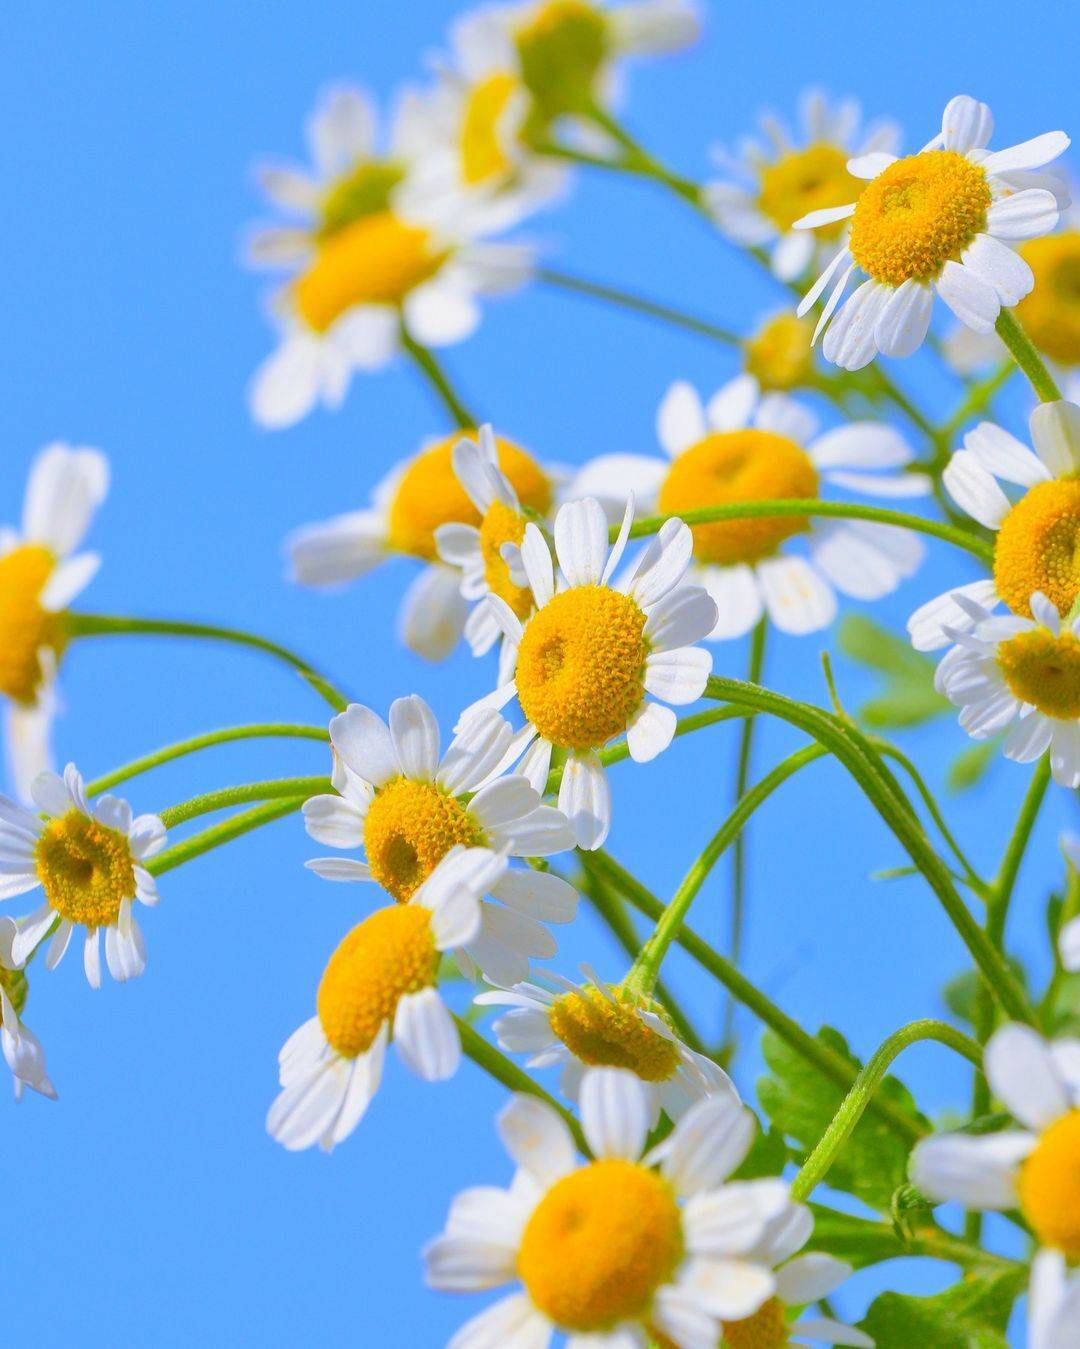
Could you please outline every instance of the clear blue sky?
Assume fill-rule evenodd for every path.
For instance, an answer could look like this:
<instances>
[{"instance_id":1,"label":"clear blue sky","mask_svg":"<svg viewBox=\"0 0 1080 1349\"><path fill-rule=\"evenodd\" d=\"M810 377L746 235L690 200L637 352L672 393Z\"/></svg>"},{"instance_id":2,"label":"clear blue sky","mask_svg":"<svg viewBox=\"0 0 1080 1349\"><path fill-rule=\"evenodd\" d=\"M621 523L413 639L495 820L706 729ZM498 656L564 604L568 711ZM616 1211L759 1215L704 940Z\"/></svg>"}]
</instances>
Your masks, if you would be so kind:
<instances>
[{"instance_id":1,"label":"clear blue sky","mask_svg":"<svg viewBox=\"0 0 1080 1349\"><path fill-rule=\"evenodd\" d=\"M30 455L53 437L102 446L112 458L115 486L92 539L106 557L86 607L248 624L301 647L379 710L400 693L423 692L449 721L489 676L465 654L435 670L396 649L391 634L405 563L334 599L290 589L281 576L280 540L292 526L358 505L387 467L441 427L438 411L403 370L357 383L343 411L282 434L259 433L246 416L244 385L272 339L259 308L261 281L238 267L240 231L261 209L249 172L256 155L301 153L301 124L320 86L345 77L386 93L416 72L456 7L441 0L394 6L348 3L62 3L7 12L1 92L5 321L0 337L0 521L16 517ZM491 1122L501 1094L468 1065L449 1086L423 1087L393 1063L369 1119L333 1157L285 1154L262 1131L281 1041L310 1011L324 959L370 901L358 888L326 886L300 866L313 847L293 820L168 876L146 928L151 966L138 983L90 993L75 959L51 976L35 969L27 1018L45 1043L61 1102L0 1103L6 1157L3 1332L10 1343L436 1346L475 1307L423 1292L417 1253L459 1187L507 1178ZM716 4L698 50L635 71L628 115L647 140L688 173L704 171L706 146L747 129L762 104L788 109L808 82L861 97L869 114L897 116L914 148L932 135L947 97L964 90L992 102L1004 144L1079 120L1062 11L1029 24L918 0L886 14L838 0L826 7ZM936 989L963 964L960 946L921 883L871 883L867 873L902 860L838 768L822 762L788 785L753 823L749 973L799 1018L839 1025L863 1054L903 1021L940 1010ZM654 405L674 376L711 390L735 369L726 351L558 295L531 293L493 308L479 335L447 360L474 404L539 455L571 462L614 450L652 451ZM319 704L272 664L219 650L119 640L78 647L65 664L61 750L92 774L184 735L243 720L322 718ZM568 209L536 219L529 232L563 265L692 305L741 328L777 301L771 286L673 203L642 186L582 179ZM653 766L618 768L612 851L665 895L716 825L728 802L733 733L684 740ZM318 745L235 746L137 782L136 809L160 809L197 791L263 776L322 771ZM1043 964L1040 904L1061 869L1054 841L1067 805L1056 790L1023 874L1011 933L1017 950ZM959 832L992 867L1028 775L1002 763L985 786L953 806ZM902 1071L931 1111L967 1099L966 1077L939 1047L911 1050ZM773 643L767 673L777 688L820 699L820 639ZM912 606L969 572L941 552L876 615L899 626ZM619 958L586 916L564 946L563 970L585 958L617 977ZM907 741L936 783L963 735L945 722ZM720 933L728 874L722 867L699 900L698 926ZM915 358L899 374L926 399L949 399L950 387ZM672 958L706 1024L719 1018L718 996ZM869 690L864 675L842 662L840 686L853 704ZM793 741L770 727L759 743L761 765ZM843 1310L858 1315L875 1277L853 1281ZM746 652L734 644L717 649L718 669L741 672ZM752 1025L742 1023L750 1043L738 1074L749 1091L756 1071ZM1022 430L1026 403L1010 406L1013 428Z\"/></svg>"}]
</instances>

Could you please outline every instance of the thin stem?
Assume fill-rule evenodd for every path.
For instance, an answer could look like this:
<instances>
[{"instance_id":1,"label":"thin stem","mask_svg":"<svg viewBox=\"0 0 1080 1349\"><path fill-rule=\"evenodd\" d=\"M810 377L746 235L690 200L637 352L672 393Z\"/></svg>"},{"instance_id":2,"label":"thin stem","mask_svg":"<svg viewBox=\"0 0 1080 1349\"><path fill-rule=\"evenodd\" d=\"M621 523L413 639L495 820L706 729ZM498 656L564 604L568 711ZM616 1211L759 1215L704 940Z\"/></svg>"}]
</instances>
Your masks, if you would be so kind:
<instances>
[{"instance_id":1,"label":"thin stem","mask_svg":"<svg viewBox=\"0 0 1080 1349\"><path fill-rule=\"evenodd\" d=\"M995 325L996 331L1018 366L1028 379L1038 398L1044 402L1061 400L1062 395L1040 355L1011 309L1002 308Z\"/></svg>"},{"instance_id":2,"label":"thin stem","mask_svg":"<svg viewBox=\"0 0 1080 1349\"><path fill-rule=\"evenodd\" d=\"M286 798L291 799L301 797L306 800L315 795L327 793L333 789L330 779L324 776L313 776L261 781L217 790L197 796L160 812L160 817L168 829L203 815L241 804Z\"/></svg>"},{"instance_id":3,"label":"thin stem","mask_svg":"<svg viewBox=\"0 0 1080 1349\"><path fill-rule=\"evenodd\" d=\"M554 269L542 268L536 274L537 279L543 283L572 293L599 300L608 304L656 319L727 346L740 346L741 340L736 334L709 321L672 306L617 288L601 284Z\"/></svg>"},{"instance_id":4,"label":"thin stem","mask_svg":"<svg viewBox=\"0 0 1080 1349\"><path fill-rule=\"evenodd\" d=\"M153 875L158 876L266 824L299 810L306 798L298 796L281 800L274 800L237 815L161 852L146 863L147 868Z\"/></svg>"},{"instance_id":5,"label":"thin stem","mask_svg":"<svg viewBox=\"0 0 1080 1349\"><path fill-rule=\"evenodd\" d=\"M791 1196L794 1201L804 1201L819 1182L824 1179L839 1151L858 1123L893 1061L904 1048L921 1040L937 1040L981 1068L982 1056L980 1047L967 1036L943 1022L927 1019L910 1023L890 1036L860 1070L847 1095L822 1138L804 1163L791 1185Z\"/></svg>"},{"instance_id":6,"label":"thin stem","mask_svg":"<svg viewBox=\"0 0 1080 1349\"><path fill-rule=\"evenodd\" d=\"M416 341L402 324L400 331L402 346L410 356L419 372L449 416L455 426L464 430L474 429L478 424L476 418L468 409L455 391L444 371L430 350Z\"/></svg>"},{"instance_id":7,"label":"thin stem","mask_svg":"<svg viewBox=\"0 0 1080 1349\"><path fill-rule=\"evenodd\" d=\"M994 396L1014 372L1016 368L1015 364L1010 360L1001 363L997 369L983 379L972 384L954 411L938 430L937 438L947 446L952 436L967 420L985 410L991 402Z\"/></svg>"}]
</instances>

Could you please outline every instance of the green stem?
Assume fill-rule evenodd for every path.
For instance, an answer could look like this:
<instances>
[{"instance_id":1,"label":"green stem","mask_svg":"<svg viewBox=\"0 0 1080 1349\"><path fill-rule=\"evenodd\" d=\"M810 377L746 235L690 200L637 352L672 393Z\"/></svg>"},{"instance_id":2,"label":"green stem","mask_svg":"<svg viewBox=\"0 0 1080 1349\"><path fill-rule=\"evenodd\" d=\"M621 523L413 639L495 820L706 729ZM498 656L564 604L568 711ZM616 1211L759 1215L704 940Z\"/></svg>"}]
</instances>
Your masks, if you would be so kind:
<instances>
[{"instance_id":1,"label":"green stem","mask_svg":"<svg viewBox=\"0 0 1080 1349\"><path fill-rule=\"evenodd\" d=\"M478 422L459 397L442 368L430 350L416 341L402 324L400 331L402 346L412 359L416 367L456 427L463 430L472 430L478 426Z\"/></svg>"},{"instance_id":2,"label":"green stem","mask_svg":"<svg viewBox=\"0 0 1080 1349\"><path fill-rule=\"evenodd\" d=\"M727 346L738 346L742 341L736 334L709 321L672 306L620 289L601 284L554 269L542 268L536 274L536 278L542 283L656 319Z\"/></svg>"},{"instance_id":3,"label":"green stem","mask_svg":"<svg viewBox=\"0 0 1080 1349\"><path fill-rule=\"evenodd\" d=\"M980 1047L968 1037L946 1023L927 1019L910 1023L890 1036L860 1070L846 1097L820 1141L806 1160L791 1184L791 1198L797 1202L805 1200L819 1182L825 1178L837 1154L858 1123L891 1064L901 1051L911 1044L924 1040L936 1040L981 1068L982 1056Z\"/></svg>"},{"instance_id":4,"label":"green stem","mask_svg":"<svg viewBox=\"0 0 1080 1349\"><path fill-rule=\"evenodd\" d=\"M203 815L241 804L286 798L290 800L301 796L305 801L312 796L333 791L330 779L324 776L313 776L261 781L217 790L197 796L160 812L160 817L168 829Z\"/></svg>"},{"instance_id":5,"label":"green stem","mask_svg":"<svg viewBox=\"0 0 1080 1349\"><path fill-rule=\"evenodd\" d=\"M1011 360L1004 362L994 371L983 379L972 384L954 411L938 430L937 437L947 445L955 433L968 419L979 414L988 407L994 396L1017 368Z\"/></svg>"},{"instance_id":6,"label":"green stem","mask_svg":"<svg viewBox=\"0 0 1080 1349\"><path fill-rule=\"evenodd\" d=\"M1012 310L1002 307L995 325L997 333L1009 351L1015 362L1028 379L1038 398L1044 402L1061 400L1062 395L1041 357Z\"/></svg>"},{"instance_id":7,"label":"green stem","mask_svg":"<svg viewBox=\"0 0 1080 1349\"><path fill-rule=\"evenodd\" d=\"M306 798L299 796L282 800L274 800L226 820L167 849L149 860L146 865L151 874L158 876L266 824L299 810Z\"/></svg>"}]
</instances>

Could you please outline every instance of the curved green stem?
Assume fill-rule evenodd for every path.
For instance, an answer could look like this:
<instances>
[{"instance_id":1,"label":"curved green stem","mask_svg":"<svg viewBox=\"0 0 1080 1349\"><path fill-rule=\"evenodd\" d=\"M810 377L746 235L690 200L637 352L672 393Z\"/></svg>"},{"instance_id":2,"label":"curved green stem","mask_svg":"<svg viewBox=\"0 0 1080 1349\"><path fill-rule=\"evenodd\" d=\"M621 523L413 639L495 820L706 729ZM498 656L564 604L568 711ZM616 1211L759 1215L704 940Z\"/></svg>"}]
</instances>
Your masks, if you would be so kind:
<instances>
[{"instance_id":1,"label":"curved green stem","mask_svg":"<svg viewBox=\"0 0 1080 1349\"><path fill-rule=\"evenodd\" d=\"M274 800L226 820L167 849L149 860L146 865L151 874L158 876L266 824L300 810L306 797L298 796L281 800Z\"/></svg>"},{"instance_id":2,"label":"curved green stem","mask_svg":"<svg viewBox=\"0 0 1080 1349\"><path fill-rule=\"evenodd\" d=\"M333 791L330 779L324 776L312 776L260 781L217 790L197 796L160 812L160 817L168 829L204 815L240 804L285 798L289 799L300 798L306 800L312 796Z\"/></svg>"},{"instance_id":3,"label":"curved green stem","mask_svg":"<svg viewBox=\"0 0 1080 1349\"><path fill-rule=\"evenodd\" d=\"M572 293L599 300L613 306L656 319L727 346L739 346L742 340L736 334L709 321L675 307L617 288L601 284L554 269L542 268L536 272L536 279L543 283Z\"/></svg>"},{"instance_id":4,"label":"curved green stem","mask_svg":"<svg viewBox=\"0 0 1080 1349\"><path fill-rule=\"evenodd\" d=\"M1002 308L995 325L997 333L1009 351L1016 364L1029 380L1036 395L1043 402L1060 400L1062 395L1043 360L1011 309Z\"/></svg>"},{"instance_id":5,"label":"curved green stem","mask_svg":"<svg viewBox=\"0 0 1080 1349\"><path fill-rule=\"evenodd\" d=\"M417 369L456 427L463 430L475 429L478 425L476 418L468 409L455 391L444 371L430 350L416 341L402 324L400 330L402 346L412 359Z\"/></svg>"}]
</instances>

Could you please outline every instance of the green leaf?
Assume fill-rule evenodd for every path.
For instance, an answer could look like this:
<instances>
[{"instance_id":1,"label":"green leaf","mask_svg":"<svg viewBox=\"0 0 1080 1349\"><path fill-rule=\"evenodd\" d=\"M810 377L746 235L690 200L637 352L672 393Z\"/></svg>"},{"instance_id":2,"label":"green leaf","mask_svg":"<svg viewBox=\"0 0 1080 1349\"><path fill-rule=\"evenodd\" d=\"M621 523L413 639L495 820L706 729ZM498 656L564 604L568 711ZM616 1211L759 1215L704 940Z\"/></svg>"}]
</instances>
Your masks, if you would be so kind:
<instances>
[{"instance_id":1,"label":"green leaf","mask_svg":"<svg viewBox=\"0 0 1080 1349\"><path fill-rule=\"evenodd\" d=\"M947 772L946 784L949 792L958 793L971 789L983 778L991 765L999 748L999 738L995 737L989 740L975 742L960 752L953 760Z\"/></svg>"},{"instance_id":2,"label":"green leaf","mask_svg":"<svg viewBox=\"0 0 1080 1349\"><path fill-rule=\"evenodd\" d=\"M890 1292L881 1295L874 1302L860 1325L875 1341L877 1349L911 1349L915 1346L931 1346L935 1349L1009 1349L1006 1332L1014 1301L1025 1287L1026 1275L1022 1268L965 1277L941 1294L925 1298L908 1296Z\"/></svg>"},{"instance_id":3,"label":"green leaf","mask_svg":"<svg viewBox=\"0 0 1080 1349\"><path fill-rule=\"evenodd\" d=\"M733 1179L748 1180L781 1175L789 1159L789 1153L782 1133L774 1127L764 1130L759 1127L755 1140L747 1156L733 1175Z\"/></svg>"},{"instance_id":4,"label":"green leaf","mask_svg":"<svg viewBox=\"0 0 1080 1349\"><path fill-rule=\"evenodd\" d=\"M837 635L840 650L851 659L885 676L885 686L881 694L865 703L858 714L866 725L877 729L911 727L926 722L948 710L950 704L934 688L934 662L912 648L907 640L884 629L864 615L853 614L846 616Z\"/></svg>"},{"instance_id":5,"label":"green leaf","mask_svg":"<svg viewBox=\"0 0 1080 1349\"><path fill-rule=\"evenodd\" d=\"M857 1269L910 1254L909 1249L892 1224L854 1216L817 1204L811 1204L814 1220L814 1229L805 1249L823 1251L847 1262Z\"/></svg>"},{"instance_id":6,"label":"green leaf","mask_svg":"<svg viewBox=\"0 0 1080 1349\"><path fill-rule=\"evenodd\" d=\"M943 988L943 997L947 1007L957 1018L969 1024L973 1024L978 991L983 979L976 970L967 970L951 979ZM1008 956L1007 963L1019 982L1027 989L1028 985L1027 973L1022 964L1014 958Z\"/></svg>"}]
</instances>

